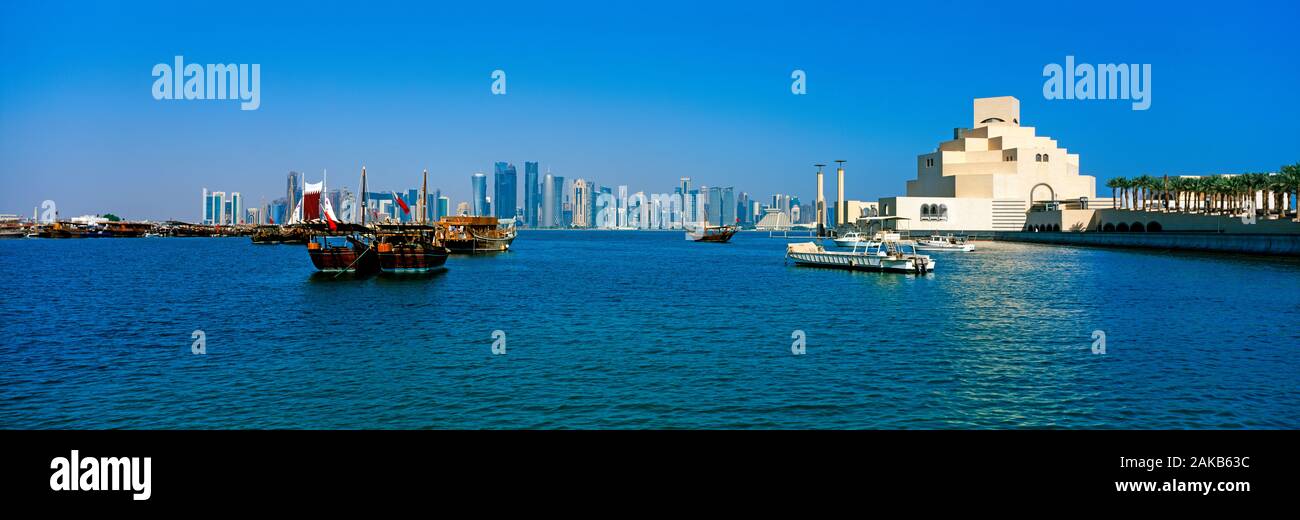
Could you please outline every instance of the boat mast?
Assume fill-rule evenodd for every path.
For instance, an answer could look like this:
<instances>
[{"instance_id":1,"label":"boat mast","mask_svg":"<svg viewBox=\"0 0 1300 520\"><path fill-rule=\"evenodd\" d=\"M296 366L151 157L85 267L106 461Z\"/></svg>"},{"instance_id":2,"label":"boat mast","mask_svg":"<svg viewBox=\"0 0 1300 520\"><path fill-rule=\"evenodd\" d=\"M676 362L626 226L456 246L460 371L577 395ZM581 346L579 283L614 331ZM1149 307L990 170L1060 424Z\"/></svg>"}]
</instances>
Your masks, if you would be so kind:
<instances>
[{"instance_id":1,"label":"boat mast","mask_svg":"<svg viewBox=\"0 0 1300 520\"><path fill-rule=\"evenodd\" d=\"M363 165L361 176L361 194L360 198L361 202L361 206L360 210L361 214L360 224L365 225L366 212L368 211L368 206L366 202L366 193L367 189L366 180L366 169Z\"/></svg>"},{"instance_id":2,"label":"boat mast","mask_svg":"<svg viewBox=\"0 0 1300 520\"><path fill-rule=\"evenodd\" d=\"M420 220L421 224L427 224L427 215L428 211L427 204L427 168L423 172L423 177L420 202L419 206L420 210Z\"/></svg>"}]
</instances>

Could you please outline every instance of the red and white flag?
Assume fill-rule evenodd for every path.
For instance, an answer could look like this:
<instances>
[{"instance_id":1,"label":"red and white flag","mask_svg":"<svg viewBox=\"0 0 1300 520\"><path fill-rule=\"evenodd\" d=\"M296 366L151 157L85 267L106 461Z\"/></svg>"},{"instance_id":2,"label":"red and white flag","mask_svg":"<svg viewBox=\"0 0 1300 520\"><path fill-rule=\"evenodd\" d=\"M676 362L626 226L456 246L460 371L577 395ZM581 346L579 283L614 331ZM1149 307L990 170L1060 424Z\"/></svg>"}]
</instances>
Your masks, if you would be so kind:
<instances>
[{"instance_id":1,"label":"red and white flag","mask_svg":"<svg viewBox=\"0 0 1300 520\"><path fill-rule=\"evenodd\" d=\"M397 203L402 209L404 214L410 214L410 208L408 204L400 197L395 193L397 192L392 192L394 199Z\"/></svg>"}]
</instances>

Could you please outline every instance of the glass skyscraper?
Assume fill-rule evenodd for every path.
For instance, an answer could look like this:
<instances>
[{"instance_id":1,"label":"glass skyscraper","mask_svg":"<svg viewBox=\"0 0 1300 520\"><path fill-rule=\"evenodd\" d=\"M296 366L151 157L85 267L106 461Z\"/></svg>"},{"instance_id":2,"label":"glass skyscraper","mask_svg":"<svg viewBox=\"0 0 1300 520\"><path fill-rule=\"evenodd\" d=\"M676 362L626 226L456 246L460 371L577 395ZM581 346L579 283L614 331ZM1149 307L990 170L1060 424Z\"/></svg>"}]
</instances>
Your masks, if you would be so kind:
<instances>
[{"instance_id":1,"label":"glass skyscraper","mask_svg":"<svg viewBox=\"0 0 1300 520\"><path fill-rule=\"evenodd\" d=\"M471 216L491 216L488 214L487 187L487 179L485 174L481 173L476 173L472 175L471 198Z\"/></svg>"},{"instance_id":2,"label":"glass skyscraper","mask_svg":"<svg viewBox=\"0 0 1300 520\"><path fill-rule=\"evenodd\" d=\"M538 176L538 162L525 162L524 211L524 224L530 227L538 227L538 218L539 208L541 204L540 187L540 180Z\"/></svg>"},{"instance_id":3,"label":"glass skyscraper","mask_svg":"<svg viewBox=\"0 0 1300 520\"><path fill-rule=\"evenodd\" d=\"M493 201L495 208L495 214L498 219L513 219L516 213L517 201L517 172L514 165L503 162L496 162L495 167Z\"/></svg>"},{"instance_id":4,"label":"glass skyscraper","mask_svg":"<svg viewBox=\"0 0 1300 520\"><path fill-rule=\"evenodd\" d=\"M724 209L722 188L718 187L709 187L706 205L707 213L707 223L710 225L720 225L724 223L723 210Z\"/></svg>"}]
</instances>

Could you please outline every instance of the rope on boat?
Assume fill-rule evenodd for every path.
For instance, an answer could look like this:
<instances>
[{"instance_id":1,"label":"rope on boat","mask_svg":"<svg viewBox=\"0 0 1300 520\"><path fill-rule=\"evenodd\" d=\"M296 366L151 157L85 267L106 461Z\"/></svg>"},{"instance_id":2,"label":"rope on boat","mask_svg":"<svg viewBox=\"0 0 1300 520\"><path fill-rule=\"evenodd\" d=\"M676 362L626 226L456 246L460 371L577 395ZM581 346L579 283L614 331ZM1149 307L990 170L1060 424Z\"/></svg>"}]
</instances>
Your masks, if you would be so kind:
<instances>
[{"instance_id":1,"label":"rope on boat","mask_svg":"<svg viewBox=\"0 0 1300 520\"><path fill-rule=\"evenodd\" d=\"M367 249L357 256L357 257L348 267L334 275L334 278L336 278L353 267L364 255L370 251L374 247L367 247Z\"/></svg>"}]
</instances>

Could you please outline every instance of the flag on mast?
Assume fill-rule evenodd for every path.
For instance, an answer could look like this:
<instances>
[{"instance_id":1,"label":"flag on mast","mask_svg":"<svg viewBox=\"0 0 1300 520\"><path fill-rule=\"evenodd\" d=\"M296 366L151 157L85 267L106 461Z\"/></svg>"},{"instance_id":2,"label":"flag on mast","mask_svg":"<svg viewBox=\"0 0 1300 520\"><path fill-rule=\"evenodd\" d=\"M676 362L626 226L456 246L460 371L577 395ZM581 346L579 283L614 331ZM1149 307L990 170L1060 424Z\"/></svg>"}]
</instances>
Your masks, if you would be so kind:
<instances>
[{"instance_id":1,"label":"flag on mast","mask_svg":"<svg viewBox=\"0 0 1300 520\"><path fill-rule=\"evenodd\" d=\"M410 208L408 204L394 191L392 193L394 199L401 208L404 214L410 214Z\"/></svg>"}]
</instances>

